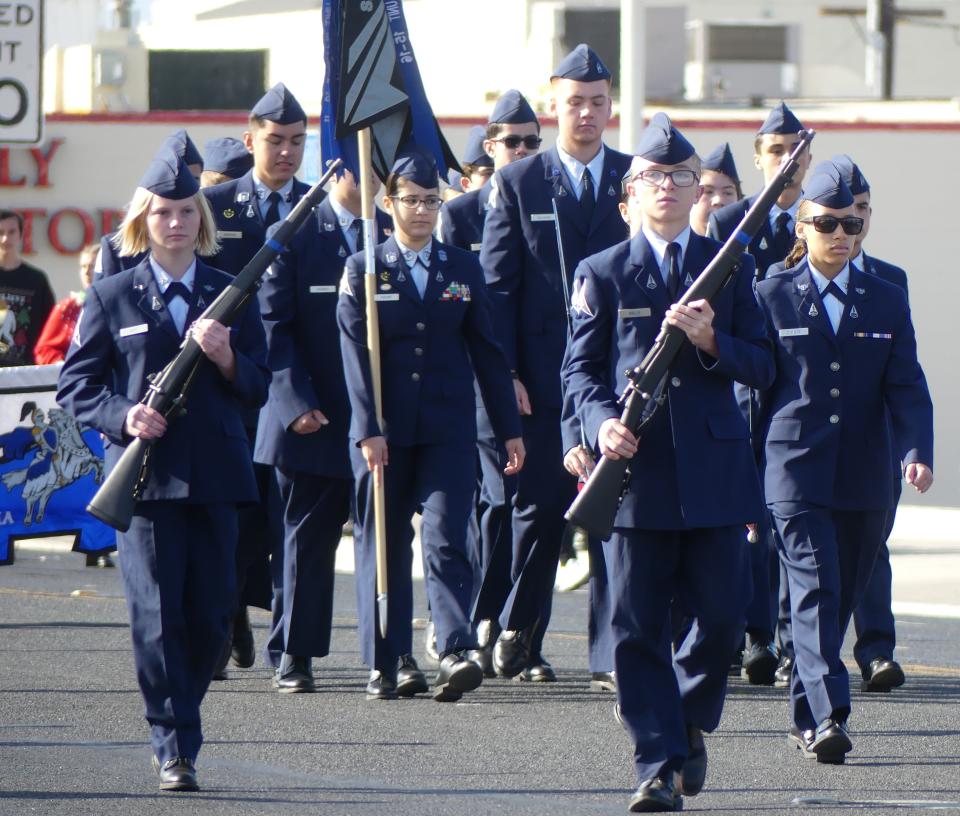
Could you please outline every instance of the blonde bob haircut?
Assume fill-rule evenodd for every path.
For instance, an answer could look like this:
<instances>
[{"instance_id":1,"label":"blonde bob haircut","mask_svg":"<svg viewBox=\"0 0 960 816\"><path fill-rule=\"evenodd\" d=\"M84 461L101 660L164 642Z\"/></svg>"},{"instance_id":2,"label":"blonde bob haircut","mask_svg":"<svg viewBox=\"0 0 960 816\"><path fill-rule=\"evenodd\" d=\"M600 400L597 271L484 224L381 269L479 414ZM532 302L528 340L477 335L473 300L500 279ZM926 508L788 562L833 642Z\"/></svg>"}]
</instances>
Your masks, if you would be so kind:
<instances>
[{"instance_id":1,"label":"blonde bob haircut","mask_svg":"<svg viewBox=\"0 0 960 816\"><path fill-rule=\"evenodd\" d=\"M143 188L138 187L128 208L125 217L115 237L113 243L120 256L132 256L149 250L149 238L146 223L147 214L154 199L157 195ZM216 224L208 202L202 192L198 191L192 198L200 213L201 219L195 249L198 254L209 257L214 255L221 249L216 236Z\"/></svg>"}]
</instances>

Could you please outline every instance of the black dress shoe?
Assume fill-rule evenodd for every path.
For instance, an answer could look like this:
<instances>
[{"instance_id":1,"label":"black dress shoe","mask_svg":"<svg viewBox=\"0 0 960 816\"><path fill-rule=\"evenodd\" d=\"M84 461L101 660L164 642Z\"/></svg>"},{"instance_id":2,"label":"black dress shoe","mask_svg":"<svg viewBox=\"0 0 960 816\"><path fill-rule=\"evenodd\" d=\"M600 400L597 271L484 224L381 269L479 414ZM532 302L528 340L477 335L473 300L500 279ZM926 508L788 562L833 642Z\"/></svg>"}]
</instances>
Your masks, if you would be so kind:
<instances>
[{"instance_id":1,"label":"black dress shoe","mask_svg":"<svg viewBox=\"0 0 960 816\"><path fill-rule=\"evenodd\" d=\"M419 668L413 656L408 654L400 656L400 667L397 673L397 679L396 690L398 695L402 697L411 697L420 693L426 693L429 689L428 683L424 674Z\"/></svg>"},{"instance_id":2,"label":"black dress shoe","mask_svg":"<svg viewBox=\"0 0 960 816\"><path fill-rule=\"evenodd\" d=\"M672 812L682 810L682 797L676 792L672 780L658 778L642 782L629 801L629 812Z\"/></svg>"},{"instance_id":3,"label":"black dress shoe","mask_svg":"<svg viewBox=\"0 0 960 816\"><path fill-rule=\"evenodd\" d=\"M794 657L786 655L781 655L780 661L774 674L774 686L778 688L789 688L791 683L792 671L794 663Z\"/></svg>"},{"instance_id":4,"label":"black dress shoe","mask_svg":"<svg viewBox=\"0 0 960 816\"><path fill-rule=\"evenodd\" d=\"M615 672L595 672L591 674L590 690L598 692L611 692L616 693L617 689L616 684Z\"/></svg>"},{"instance_id":5,"label":"black dress shoe","mask_svg":"<svg viewBox=\"0 0 960 816\"><path fill-rule=\"evenodd\" d=\"M231 659L235 666L242 668L248 668L254 665L255 659L255 652L254 639L249 620L247 608L243 605L235 616L233 625Z\"/></svg>"},{"instance_id":6,"label":"black dress shoe","mask_svg":"<svg viewBox=\"0 0 960 816\"><path fill-rule=\"evenodd\" d=\"M366 700L394 700L398 698L397 687L397 679L395 673L386 673L375 669L371 671L369 680L366 690Z\"/></svg>"},{"instance_id":7,"label":"black dress shoe","mask_svg":"<svg viewBox=\"0 0 960 816\"><path fill-rule=\"evenodd\" d=\"M439 702L451 702L459 700L463 693L471 691L479 687L483 679L483 673L478 665L465 657L461 652L451 652L442 658L437 676L435 681L433 699Z\"/></svg>"},{"instance_id":8,"label":"black dress shoe","mask_svg":"<svg viewBox=\"0 0 960 816\"><path fill-rule=\"evenodd\" d=\"M85 561L85 566L89 567L106 568L114 568L115 564L108 553L87 553Z\"/></svg>"},{"instance_id":9,"label":"black dress shoe","mask_svg":"<svg viewBox=\"0 0 960 816\"><path fill-rule=\"evenodd\" d=\"M687 725L687 735L689 748L687 757L684 761L681 771L675 775L675 783L676 789L681 795L696 796L702 789L705 781L707 766L707 753L702 732L697 726Z\"/></svg>"},{"instance_id":10,"label":"black dress shoe","mask_svg":"<svg viewBox=\"0 0 960 816\"><path fill-rule=\"evenodd\" d=\"M282 693L314 693L316 688L311 666L311 658L303 657L282 654L280 665L276 671L273 685Z\"/></svg>"},{"instance_id":11,"label":"black dress shoe","mask_svg":"<svg viewBox=\"0 0 960 816\"><path fill-rule=\"evenodd\" d=\"M428 620L425 632L425 652L426 664L432 666L438 666L440 661L440 657L437 649L436 632L434 623L431 619Z\"/></svg>"},{"instance_id":12,"label":"black dress shoe","mask_svg":"<svg viewBox=\"0 0 960 816\"><path fill-rule=\"evenodd\" d=\"M800 746L805 758L816 758L818 763L831 764L844 764L846 754L852 750L853 746L848 734L845 724L836 721L829 718L819 724L816 730L812 732L804 732L804 744Z\"/></svg>"},{"instance_id":13,"label":"black dress shoe","mask_svg":"<svg viewBox=\"0 0 960 816\"><path fill-rule=\"evenodd\" d=\"M798 749L802 751L805 758L815 758L814 754L808 753L809 745L813 741L815 732L813 729L805 730L801 730L797 725L792 725L788 733L788 739Z\"/></svg>"},{"instance_id":14,"label":"black dress shoe","mask_svg":"<svg viewBox=\"0 0 960 816\"><path fill-rule=\"evenodd\" d=\"M155 755L152 759L154 769L160 778L159 789L163 791L195 792L199 790L196 771L192 760L180 757L166 761L162 766Z\"/></svg>"},{"instance_id":15,"label":"black dress shoe","mask_svg":"<svg viewBox=\"0 0 960 816\"><path fill-rule=\"evenodd\" d=\"M224 641L221 651L213 671L212 681L226 681L228 678L227 665L230 659L231 653L231 643L229 635Z\"/></svg>"},{"instance_id":16,"label":"black dress shoe","mask_svg":"<svg viewBox=\"0 0 960 816\"><path fill-rule=\"evenodd\" d=\"M467 659L471 660L479 666L485 678L492 678L497 676L493 666L493 650L492 646L486 647L468 650L466 654Z\"/></svg>"},{"instance_id":17,"label":"black dress shoe","mask_svg":"<svg viewBox=\"0 0 960 816\"><path fill-rule=\"evenodd\" d=\"M493 656L493 665L498 676L505 677L514 677L521 673L530 663L530 649L535 627L531 626L521 630L504 630L499 636L494 647Z\"/></svg>"},{"instance_id":18,"label":"black dress shoe","mask_svg":"<svg viewBox=\"0 0 960 816\"><path fill-rule=\"evenodd\" d=\"M905 681L905 675L900 665L894 660L883 657L879 657L872 660L868 666L863 672L863 679L860 690L867 692L888 692L893 688L902 686Z\"/></svg>"},{"instance_id":19,"label":"black dress shoe","mask_svg":"<svg viewBox=\"0 0 960 816\"><path fill-rule=\"evenodd\" d=\"M770 643L748 641L748 645L743 654L741 676L749 681L751 685L762 685L769 686L774 684L776 672L778 668L778 656L776 650Z\"/></svg>"},{"instance_id":20,"label":"black dress shoe","mask_svg":"<svg viewBox=\"0 0 960 816\"><path fill-rule=\"evenodd\" d=\"M520 673L517 677L518 681L527 682L548 683L557 682L557 677L551 665L540 655L532 657L529 664Z\"/></svg>"}]
</instances>

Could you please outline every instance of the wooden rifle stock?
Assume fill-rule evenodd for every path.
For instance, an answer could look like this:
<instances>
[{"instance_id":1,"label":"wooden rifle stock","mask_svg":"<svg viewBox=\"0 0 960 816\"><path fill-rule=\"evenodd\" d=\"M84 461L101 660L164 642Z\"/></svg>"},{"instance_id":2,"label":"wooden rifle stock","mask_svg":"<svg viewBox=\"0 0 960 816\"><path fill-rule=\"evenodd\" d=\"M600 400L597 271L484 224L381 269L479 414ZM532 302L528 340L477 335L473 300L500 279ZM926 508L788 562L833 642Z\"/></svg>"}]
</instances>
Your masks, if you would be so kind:
<instances>
[{"instance_id":1,"label":"wooden rifle stock","mask_svg":"<svg viewBox=\"0 0 960 816\"><path fill-rule=\"evenodd\" d=\"M775 178L767 185L718 253L679 300L680 305L702 299L709 301L720 291L738 267L738 261L779 197L798 170L800 157L815 135L813 131L800 131L800 142L784 162ZM638 367L627 373L629 383L620 401L624 405L620 421L639 437L659 405L656 394L686 339L685 334L675 326L665 326ZM628 484L630 459L613 460L603 455L583 488L564 515L568 522L584 529L590 535L604 540L610 537L619 505Z\"/></svg>"},{"instance_id":2,"label":"wooden rifle stock","mask_svg":"<svg viewBox=\"0 0 960 816\"><path fill-rule=\"evenodd\" d=\"M301 199L249 262L201 315L199 319L213 319L228 327L237 319L255 292L264 273L305 221L312 210L322 199L324 186L342 164L339 159L330 164L323 176ZM88 505L87 512L122 533L129 529L136 501L140 498L149 474L150 452L157 440L133 438ZM152 375L143 402L172 421L181 415L194 377L205 356L198 343L188 333L175 357L159 373Z\"/></svg>"}]
</instances>

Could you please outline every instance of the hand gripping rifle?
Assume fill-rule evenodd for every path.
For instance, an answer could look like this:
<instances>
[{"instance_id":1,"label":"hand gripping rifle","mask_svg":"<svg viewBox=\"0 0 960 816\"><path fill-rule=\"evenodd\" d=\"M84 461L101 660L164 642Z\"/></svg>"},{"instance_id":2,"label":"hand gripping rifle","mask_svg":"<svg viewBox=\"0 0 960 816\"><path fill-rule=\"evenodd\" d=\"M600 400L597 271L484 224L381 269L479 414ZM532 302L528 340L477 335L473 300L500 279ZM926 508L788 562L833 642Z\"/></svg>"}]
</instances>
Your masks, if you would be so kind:
<instances>
[{"instance_id":1,"label":"hand gripping rifle","mask_svg":"<svg viewBox=\"0 0 960 816\"><path fill-rule=\"evenodd\" d=\"M782 192L797 172L802 151L807 150L815 134L811 131L800 131L800 142L756 200L722 248L678 302L685 305L694 300L705 299L709 301L718 293L737 269L739 260ZM629 382L620 400L622 407L621 422L639 438L664 400L664 384L670 367L682 347L687 336L674 326L664 326L640 365L627 373ZM568 521L602 540L609 538L620 502L629 482L629 460L602 457L586 484L565 514Z\"/></svg>"},{"instance_id":2,"label":"hand gripping rifle","mask_svg":"<svg viewBox=\"0 0 960 816\"><path fill-rule=\"evenodd\" d=\"M323 187L341 165L336 159L313 187L307 192L254 256L202 314L199 319L213 319L229 327L242 312L258 287L263 274L304 222L323 195ZM129 528L135 505L142 495L149 476L151 450L156 440L136 438L131 441L87 507L87 512L122 533ZM161 371L150 376L147 391L142 402L172 421L186 412L185 403L196 373L206 357L199 345L188 333L177 354Z\"/></svg>"}]
</instances>

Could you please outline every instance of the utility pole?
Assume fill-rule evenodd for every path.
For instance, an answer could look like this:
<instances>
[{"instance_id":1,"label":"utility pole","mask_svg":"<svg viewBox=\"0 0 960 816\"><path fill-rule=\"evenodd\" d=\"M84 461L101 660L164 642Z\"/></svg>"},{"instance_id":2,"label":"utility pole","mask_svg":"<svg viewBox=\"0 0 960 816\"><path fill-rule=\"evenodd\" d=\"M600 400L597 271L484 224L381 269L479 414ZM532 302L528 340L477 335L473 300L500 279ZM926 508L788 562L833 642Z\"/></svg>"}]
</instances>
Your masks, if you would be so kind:
<instances>
[{"instance_id":1,"label":"utility pole","mask_svg":"<svg viewBox=\"0 0 960 816\"><path fill-rule=\"evenodd\" d=\"M865 72L867 83L875 95L884 100L893 99L894 33L896 15L895 0L868 0L866 11L867 43Z\"/></svg>"}]
</instances>

